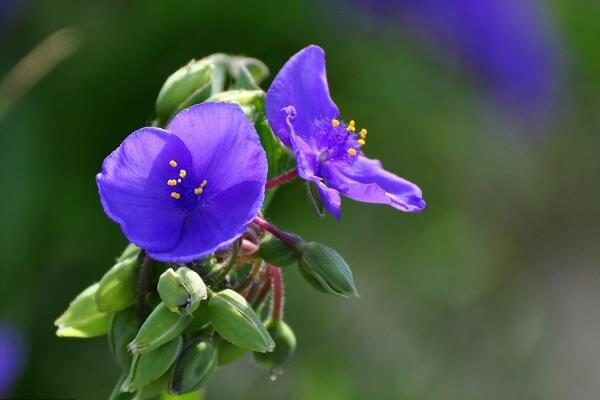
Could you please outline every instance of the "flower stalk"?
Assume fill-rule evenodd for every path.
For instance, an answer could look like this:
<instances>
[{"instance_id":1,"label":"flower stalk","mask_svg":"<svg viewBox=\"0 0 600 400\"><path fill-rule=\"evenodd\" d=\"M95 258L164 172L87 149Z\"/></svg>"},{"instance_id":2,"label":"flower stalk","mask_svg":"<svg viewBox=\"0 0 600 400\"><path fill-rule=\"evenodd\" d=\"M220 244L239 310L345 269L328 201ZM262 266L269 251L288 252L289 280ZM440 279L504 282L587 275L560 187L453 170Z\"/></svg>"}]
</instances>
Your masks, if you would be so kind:
<instances>
[{"instance_id":1,"label":"flower stalk","mask_svg":"<svg viewBox=\"0 0 600 400\"><path fill-rule=\"evenodd\" d=\"M267 190L275 188L289 182L293 180L298 176L297 172L298 171L294 168L274 178L266 183L265 188Z\"/></svg>"},{"instance_id":2,"label":"flower stalk","mask_svg":"<svg viewBox=\"0 0 600 400\"><path fill-rule=\"evenodd\" d=\"M253 221L254 223L262 229L270 233L287 244L293 249L297 249L301 242L299 239L287 233L282 231L261 217L257 216Z\"/></svg>"},{"instance_id":3,"label":"flower stalk","mask_svg":"<svg viewBox=\"0 0 600 400\"><path fill-rule=\"evenodd\" d=\"M148 292L150 280L152 273L153 260L142 250L139 256L141 260L140 272L139 274L137 292L136 311L136 315L138 319L143 321L146 316L146 297Z\"/></svg>"},{"instance_id":4,"label":"flower stalk","mask_svg":"<svg viewBox=\"0 0 600 400\"><path fill-rule=\"evenodd\" d=\"M273 287L273 302L271 316L272 321L278 321L282 319L283 315L284 298L283 289L283 282L280 268L270 265L269 270Z\"/></svg>"}]
</instances>

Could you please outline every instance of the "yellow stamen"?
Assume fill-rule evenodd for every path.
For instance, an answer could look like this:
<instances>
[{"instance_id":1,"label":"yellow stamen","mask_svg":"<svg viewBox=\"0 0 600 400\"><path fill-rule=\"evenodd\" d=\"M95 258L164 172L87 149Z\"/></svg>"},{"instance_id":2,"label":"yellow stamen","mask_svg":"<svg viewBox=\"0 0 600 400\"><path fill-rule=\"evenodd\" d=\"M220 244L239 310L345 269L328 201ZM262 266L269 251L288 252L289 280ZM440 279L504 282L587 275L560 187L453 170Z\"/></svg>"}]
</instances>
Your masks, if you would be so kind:
<instances>
[{"instance_id":1,"label":"yellow stamen","mask_svg":"<svg viewBox=\"0 0 600 400\"><path fill-rule=\"evenodd\" d=\"M207 184L207 180L203 180L200 186L202 188L206 186Z\"/></svg>"},{"instance_id":2,"label":"yellow stamen","mask_svg":"<svg viewBox=\"0 0 600 400\"><path fill-rule=\"evenodd\" d=\"M349 125L347 129L352 132L355 132L356 129L354 125Z\"/></svg>"},{"instance_id":3,"label":"yellow stamen","mask_svg":"<svg viewBox=\"0 0 600 400\"><path fill-rule=\"evenodd\" d=\"M202 193L203 192L203 188L201 187L197 187L199 188L194 189L194 194L198 195Z\"/></svg>"},{"instance_id":4,"label":"yellow stamen","mask_svg":"<svg viewBox=\"0 0 600 400\"><path fill-rule=\"evenodd\" d=\"M361 138L366 138L368 133L367 129L361 129L360 134Z\"/></svg>"},{"instance_id":5,"label":"yellow stamen","mask_svg":"<svg viewBox=\"0 0 600 400\"><path fill-rule=\"evenodd\" d=\"M355 125L355 121L354 120L350 120L348 124L348 126L353 126Z\"/></svg>"},{"instance_id":6,"label":"yellow stamen","mask_svg":"<svg viewBox=\"0 0 600 400\"><path fill-rule=\"evenodd\" d=\"M171 160L170 162L169 160L169 165L172 167L177 167L178 164L177 163L175 160Z\"/></svg>"},{"instance_id":7,"label":"yellow stamen","mask_svg":"<svg viewBox=\"0 0 600 400\"><path fill-rule=\"evenodd\" d=\"M350 156L354 156L358 153L357 152L354 148L349 148L347 151L347 152Z\"/></svg>"},{"instance_id":8,"label":"yellow stamen","mask_svg":"<svg viewBox=\"0 0 600 400\"><path fill-rule=\"evenodd\" d=\"M187 173L185 169L181 169L179 173L179 175L181 178L185 178L186 174Z\"/></svg>"},{"instance_id":9,"label":"yellow stamen","mask_svg":"<svg viewBox=\"0 0 600 400\"><path fill-rule=\"evenodd\" d=\"M180 194L176 192L172 192L171 195L172 198L176 199L180 199L181 195Z\"/></svg>"},{"instance_id":10,"label":"yellow stamen","mask_svg":"<svg viewBox=\"0 0 600 400\"><path fill-rule=\"evenodd\" d=\"M366 144L364 143L366 143L364 139L359 139L357 142L358 144L362 146Z\"/></svg>"},{"instance_id":11,"label":"yellow stamen","mask_svg":"<svg viewBox=\"0 0 600 400\"><path fill-rule=\"evenodd\" d=\"M168 185L171 186L175 186L177 183L178 182L174 179L169 179L167 182Z\"/></svg>"},{"instance_id":12,"label":"yellow stamen","mask_svg":"<svg viewBox=\"0 0 600 400\"><path fill-rule=\"evenodd\" d=\"M339 125L340 121L336 119L334 119L331 121L331 125L334 127L337 127Z\"/></svg>"}]
</instances>

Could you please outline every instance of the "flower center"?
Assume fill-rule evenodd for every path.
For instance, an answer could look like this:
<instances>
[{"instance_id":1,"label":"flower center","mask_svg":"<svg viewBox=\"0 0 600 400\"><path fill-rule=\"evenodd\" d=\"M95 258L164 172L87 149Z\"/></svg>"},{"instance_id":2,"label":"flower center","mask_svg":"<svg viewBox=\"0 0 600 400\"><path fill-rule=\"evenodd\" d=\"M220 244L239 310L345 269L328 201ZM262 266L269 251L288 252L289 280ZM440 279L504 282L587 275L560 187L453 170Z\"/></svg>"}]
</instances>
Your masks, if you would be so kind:
<instances>
[{"instance_id":1,"label":"flower center","mask_svg":"<svg viewBox=\"0 0 600 400\"><path fill-rule=\"evenodd\" d=\"M208 181L205 179L198 183L199 180L189 176L187 170L182 168L178 168L178 164L176 160L169 161L169 165L173 170L173 174L171 178L167 180L166 184L170 187L170 197L174 199L180 207L188 210L195 206L199 203L201 195L204 191Z\"/></svg>"},{"instance_id":2,"label":"flower center","mask_svg":"<svg viewBox=\"0 0 600 400\"><path fill-rule=\"evenodd\" d=\"M318 158L320 162L343 162L349 164L353 164L357 155L361 153L360 147L365 144L365 140L367 133L367 129L361 129L359 133L356 133L355 121L352 120L347 123L336 119L330 120L319 118L314 123L312 138L318 151Z\"/></svg>"}]
</instances>

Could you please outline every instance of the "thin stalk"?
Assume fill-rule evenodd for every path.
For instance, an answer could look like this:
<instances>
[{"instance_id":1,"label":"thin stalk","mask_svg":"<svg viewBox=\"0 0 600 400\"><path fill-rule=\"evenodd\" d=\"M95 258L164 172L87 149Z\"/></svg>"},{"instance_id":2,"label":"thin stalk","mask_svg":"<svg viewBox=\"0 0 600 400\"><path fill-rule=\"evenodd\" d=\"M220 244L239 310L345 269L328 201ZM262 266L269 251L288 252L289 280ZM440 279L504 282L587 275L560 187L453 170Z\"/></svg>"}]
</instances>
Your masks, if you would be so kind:
<instances>
[{"instance_id":1,"label":"thin stalk","mask_svg":"<svg viewBox=\"0 0 600 400\"><path fill-rule=\"evenodd\" d=\"M236 289L237 292L241 293L245 291L254 281L257 275L261 268L263 261L260 259L256 259L253 264L252 268L251 269L245 278L244 281L241 282Z\"/></svg>"},{"instance_id":2,"label":"thin stalk","mask_svg":"<svg viewBox=\"0 0 600 400\"><path fill-rule=\"evenodd\" d=\"M257 225L264 230L270 233L287 244L293 249L297 249L300 242L298 239L282 231L281 230L262 218L258 216L252 221Z\"/></svg>"},{"instance_id":3,"label":"thin stalk","mask_svg":"<svg viewBox=\"0 0 600 400\"><path fill-rule=\"evenodd\" d=\"M291 181L297 177L297 170L294 168L274 178L266 183L265 188L267 190L280 186Z\"/></svg>"},{"instance_id":4,"label":"thin stalk","mask_svg":"<svg viewBox=\"0 0 600 400\"><path fill-rule=\"evenodd\" d=\"M207 280L214 284L221 282L227 275L234 266L236 262L239 252L241 239L235 241L228 259L224 262L215 270L207 276Z\"/></svg>"},{"instance_id":5,"label":"thin stalk","mask_svg":"<svg viewBox=\"0 0 600 400\"><path fill-rule=\"evenodd\" d=\"M138 319L143 321L146 316L146 297L148 292L150 281L152 274L153 260L142 250L139 256L141 262L137 288L136 315Z\"/></svg>"},{"instance_id":6,"label":"thin stalk","mask_svg":"<svg viewBox=\"0 0 600 400\"><path fill-rule=\"evenodd\" d=\"M267 270L265 274L265 278L263 285L260 289L256 296L251 302L252 307L256 310L265 299L269 292L271 288L272 284L270 276L270 270Z\"/></svg>"},{"instance_id":7,"label":"thin stalk","mask_svg":"<svg viewBox=\"0 0 600 400\"><path fill-rule=\"evenodd\" d=\"M281 273L280 268L273 266L269 265L269 270L271 277L273 288L273 304L271 314L271 319L274 321L279 321L283 316L284 297L283 290L283 282Z\"/></svg>"}]
</instances>

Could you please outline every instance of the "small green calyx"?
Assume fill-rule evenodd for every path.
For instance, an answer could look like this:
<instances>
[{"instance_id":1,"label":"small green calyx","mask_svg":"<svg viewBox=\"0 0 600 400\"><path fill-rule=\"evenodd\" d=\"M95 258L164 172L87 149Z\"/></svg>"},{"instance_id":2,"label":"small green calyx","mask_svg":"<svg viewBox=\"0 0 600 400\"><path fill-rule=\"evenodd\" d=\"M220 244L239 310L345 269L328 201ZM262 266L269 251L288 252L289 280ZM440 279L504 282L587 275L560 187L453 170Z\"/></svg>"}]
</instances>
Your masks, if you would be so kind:
<instances>
[{"instance_id":1,"label":"small green calyx","mask_svg":"<svg viewBox=\"0 0 600 400\"><path fill-rule=\"evenodd\" d=\"M260 248L258 254L269 264L280 267L284 267L298 262L301 253L297 249L293 248L288 244L276 237L270 234L261 239ZM289 234L298 239L298 243L302 243L302 239L298 236Z\"/></svg>"},{"instance_id":2,"label":"small green calyx","mask_svg":"<svg viewBox=\"0 0 600 400\"><path fill-rule=\"evenodd\" d=\"M95 283L87 288L82 292L72 301L67 309L54 323L57 328L56 335L60 337L87 338L105 335L108 331L111 314L100 312L96 307L95 297L100 283Z\"/></svg>"},{"instance_id":3,"label":"small green calyx","mask_svg":"<svg viewBox=\"0 0 600 400\"><path fill-rule=\"evenodd\" d=\"M275 342L275 348L273 352L269 353L253 353L256 363L266 368L280 368L286 364L292 356L296 349L297 341L293 330L282 320L276 320L270 319L264 323L267 330Z\"/></svg>"},{"instance_id":4,"label":"small green calyx","mask_svg":"<svg viewBox=\"0 0 600 400\"><path fill-rule=\"evenodd\" d=\"M352 273L348 265L337 251L322 244L313 242L310 242L300 245L301 256L298 265L302 276L314 287L318 290L326 293L348 297L357 297L358 293L355 286Z\"/></svg>"},{"instance_id":5,"label":"small green calyx","mask_svg":"<svg viewBox=\"0 0 600 400\"><path fill-rule=\"evenodd\" d=\"M202 279L196 272L186 267L179 267L176 271L171 268L168 269L160 276L158 284L158 292L162 300L169 310L177 313L183 316L189 315L197 309L200 302L207 298L207 288Z\"/></svg>"},{"instance_id":6,"label":"small green calyx","mask_svg":"<svg viewBox=\"0 0 600 400\"><path fill-rule=\"evenodd\" d=\"M110 351L118 365L125 369L130 367L132 356L127 347L128 343L134 339L139 329L139 321L136 317L134 308L133 307L118 312L113 315L110 322L108 334L108 342Z\"/></svg>"},{"instance_id":7,"label":"small green calyx","mask_svg":"<svg viewBox=\"0 0 600 400\"><path fill-rule=\"evenodd\" d=\"M263 325L259 317L246 300L241 295L230 289L226 289L213 295L209 302L208 309L212 324L218 333L226 340L242 348L258 352L268 352L273 350L275 345L271 337Z\"/></svg>"},{"instance_id":8,"label":"small green calyx","mask_svg":"<svg viewBox=\"0 0 600 400\"><path fill-rule=\"evenodd\" d=\"M192 392L206 385L215 372L217 365L217 351L210 340L202 338L195 338L186 344L173 369L169 387L169 393L177 395Z\"/></svg>"},{"instance_id":9,"label":"small green calyx","mask_svg":"<svg viewBox=\"0 0 600 400\"><path fill-rule=\"evenodd\" d=\"M128 347L133 354L139 354L151 352L159 347L175 338L187 327L192 318L182 316L176 313L171 312L162 301L152 312L144 322L141 327L134 340L129 343Z\"/></svg>"}]
</instances>

